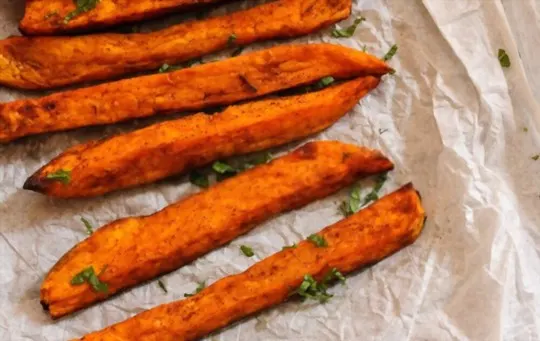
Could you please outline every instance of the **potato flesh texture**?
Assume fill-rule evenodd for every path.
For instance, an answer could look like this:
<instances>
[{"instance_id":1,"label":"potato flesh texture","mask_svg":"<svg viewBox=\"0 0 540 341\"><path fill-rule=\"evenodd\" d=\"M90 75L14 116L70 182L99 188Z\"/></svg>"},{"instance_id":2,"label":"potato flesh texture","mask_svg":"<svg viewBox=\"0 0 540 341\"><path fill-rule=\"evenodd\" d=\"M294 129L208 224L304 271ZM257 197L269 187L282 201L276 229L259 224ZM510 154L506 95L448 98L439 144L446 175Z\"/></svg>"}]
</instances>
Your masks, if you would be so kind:
<instances>
[{"instance_id":1,"label":"potato flesh texture","mask_svg":"<svg viewBox=\"0 0 540 341\"><path fill-rule=\"evenodd\" d=\"M60 86L89 81L110 79L132 72L157 69L165 63L172 65L230 47L229 39L233 33L237 37L233 45L244 45L262 40L291 37L305 35L345 18L350 14L351 0L282 0L224 16L180 24L164 30L145 34L102 34L74 37L15 37L0 41L0 84L27 89L40 89Z\"/></svg>"},{"instance_id":2,"label":"potato flesh texture","mask_svg":"<svg viewBox=\"0 0 540 341\"><path fill-rule=\"evenodd\" d=\"M316 81L327 76L333 76L338 79L349 78L365 75L382 75L388 71L388 67L385 63L373 56L341 46L326 44L311 44L307 45L284 45L225 60L165 74L158 74L119 81L67 92L62 92L36 99L21 100L0 105L0 142L6 142L27 135L71 129L84 126L106 124L163 113L178 111L189 111L230 104Z\"/></svg>"},{"instance_id":3,"label":"potato flesh texture","mask_svg":"<svg viewBox=\"0 0 540 341\"><path fill-rule=\"evenodd\" d=\"M317 248L310 242L302 241L297 248L284 250L273 255L256 264L243 273L222 279L191 298L159 306L139 314L132 318L98 332L90 334L80 340L86 341L171 340L195 340L244 317L282 302L287 299L292 288L297 288L301 283L305 274L311 274L319 280L331 269L335 268L345 274L378 261L414 242L422 229L425 214L418 195L410 184L383 198L367 208L346 219L326 228L319 233L330 245L325 248Z\"/></svg>"},{"instance_id":4,"label":"potato flesh texture","mask_svg":"<svg viewBox=\"0 0 540 341\"><path fill-rule=\"evenodd\" d=\"M26 3L24 16L20 23L20 28L26 35L45 35L58 34L103 27L140 20L148 19L174 10L181 11L199 5L223 2L225 0L141 0L137 1L99 0L98 6L87 13L83 13L75 17L66 24L63 19L76 8L73 0L27 0Z\"/></svg>"},{"instance_id":5,"label":"potato flesh texture","mask_svg":"<svg viewBox=\"0 0 540 341\"><path fill-rule=\"evenodd\" d=\"M107 269L100 278L109 285L109 295L175 269L220 246L251 229L257 224L278 213L296 208L328 195L348 185L360 176L365 176L389 170L393 167L390 161L377 152L337 142L311 142L288 155L273 161L269 164L257 167L216 185L207 190L183 200L151 216L119 220L101 228L66 254L52 269L42 285L41 294L42 303L48 307L52 317L59 317L87 306L93 302L104 299L106 295L95 293L88 285L76 286L70 285L71 278L85 268L92 265L97 272L107 264Z\"/></svg>"},{"instance_id":6,"label":"potato flesh texture","mask_svg":"<svg viewBox=\"0 0 540 341\"><path fill-rule=\"evenodd\" d=\"M26 183L33 184L33 190L52 196L68 198L94 196L120 189L148 183L204 165L212 161L236 155L258 151L300 139L328 127L350 110L368 92L379 84L378 78L368 76L344 83L318 92L282 98L271 99L230 107L222 113L211 116L200 114L154 125L138 131L117 136L104 141L96 141L74 147L57 157L33 175ZM48 180L46 176L61 170L71 170L71 182L66 184Z\"/></svg>"}]
</instances>

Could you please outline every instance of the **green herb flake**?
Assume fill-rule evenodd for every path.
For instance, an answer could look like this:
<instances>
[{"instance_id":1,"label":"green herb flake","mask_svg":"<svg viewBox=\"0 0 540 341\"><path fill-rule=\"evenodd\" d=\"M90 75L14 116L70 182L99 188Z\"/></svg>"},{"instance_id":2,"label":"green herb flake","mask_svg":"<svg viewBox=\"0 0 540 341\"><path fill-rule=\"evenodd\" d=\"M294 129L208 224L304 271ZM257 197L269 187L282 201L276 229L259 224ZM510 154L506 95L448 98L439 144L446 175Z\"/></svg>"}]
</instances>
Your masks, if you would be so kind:
<instances>
[{"instance_id":1,"label":"green herb flake","mask_svg":"<svg viewBox=\"0 0 540 341\"><path fill-rule=\"evenodd\" d=\"M340 281L342 284L345 283L346 279L342 273L337 270L337 268L332 268L324 277L322 281L320 282L325 286L326 286L331 282L336 279Z\"/></svg>"},{"instance_id":2,"label":"green herb flake","mask_svg":"<svg viewBox=\"0 0 540 341\"><path fill-rule=\"evenodd\" d=\"M509 57L505 50L503 49L499 49L498 52L498 59L500 63L501 66L505 68L509 68L511 66L511 62Z\"/></svg>"},{"instance_id":3,"label":"green herb flake","mask_svg":"<svg viewBox=\"0 0 540 341\"><path fill-rule=\"evenodd\" d=\"M524 127L522 128L523 132L528 132L528 128L526 127Z\"/></svg>"},{"instance_id":4,"label":"green herb flake","mask_svg":"<svg viewBox=\"0 0 540 341\"><path fill-rule=\"evenodd\" d=\"M74 0L75 6L76 4L76 9L67 14L67 15L64 19L64 24L67 24L76 17L84 13L88 12L96 7L100 0Z\"/></svg>"},{"instance_id":5,"label":"green herb flake","mask_svg":"<svg viewBox=\"0 0 540 341\"><path fill-rule=\"evenodd\" d=\"M212 166L212 168L216 173L221 174L233 173L237 173L237 170L230 165L224 162L220 161L216 161Z\"/></svg>"},{"instance_id":6,"label":"green herb flake","mask_svg":"<svg viewBox=\"0 0 540 341\"><path fill-rule=\"evenodd\" d=\"M348 38L354 35L355 32L359 24L366 20L363 16L359 18L355 19L354 24L345 29L334 29L332 32L332 36L336 38Z\"/></svg>"},{"instance_id":7,"label":"green herb flake","mask_svg":"<svg viewBox=\"0 0 540 341\"><path fill-rule=\"evenodd\" d=\"M210 184L208 175L196 170L195 170L190 173L189 177L189 181L193 184L201 188L208 188Z\"/></svg>"},{"instance_id":8,"label":"green herb flake","mask_svg":"<svg viewBox=\"0 0 540 341\"><path fill-rule=\"evenodd\" d=\"M61 169L57 171L46 175L46 179L60 182L64 184L65 185L69 184L71 180L71 172L72 171L68 170Z\"/></svg>"},{"instance_id":9,"label":"green herb flake","mask_svg":"<svg viewBox=\"0 0 540 341\"><path fill-rule=\"evenodd\" d=\"M371 192L365 197L363 203L362 202L362 207L368 204L369 202L378 200L379 199L379 195L378 195L388 178L386 173L382 173L384 174L381 174L377 177L375 185Z\"/></svg>"},{"instance_id":10,"label":"green herb flake","mask_svg":"<svg viewBox=\"0 0 540 341\"><path fill-rule=\"evenodd\" d=\"M351 190L348 201L342 202L339 208L342 213L346 217L358 212L359 210L370 202L375 201L379 199L379 193L388 178L386 172L377 177L376 182L371 192L367 194L365 198L362 201L360 194L360 189L357 185Z\"/></svg>"},{"instance_id":11,"label":"green herb flake","mask_svg":"<svg viewBox=\"0 0 540 341\"><path fill-rule=\"evenodd\" d=\"M329 246L328 245L327 241L321 236L317 234L312 234L306 239L309 241L314 244L317 248L321 248Z\"/></svg>"},{"instance_id":12,"label":"green herb flake","mask_svg":"<svg viewBox=\"0 0 540 341\"><path fill-rule=\"evenodd\" d=\"M230 35L228 39L227 44L230 47L234 47L236 43L237 37L234 33Z\"/></svg>"},{"instance_id":13,"label":"green herb flake","mask_svg":"<svg viewBox=\"0 0 540 341\"><path fill-rule=\"evenodd\" d=\"M253 257L254 255L253 249L252 248L245 245L241 245L240 248L241 252L247 257Z\"/></svg>"},{"instance_id":14,"label":"green herb flake","mask_svg":"<svg viewBox=\"0 0 540 341\"><path fill-rule=\"evenodd\" d=\"M540 159L540 154L538 154L531 157L532 160L537 161Z\"/></svg>"},{"instance_id":15,"label":"green herb flake","mask_svg":"<svg viewBox=\"0 0 540 341\"><path fill-rule=\"evenodd\" d=\"M90 266L77 274L73 277L71 281L70 280L71 285L77 286L82 284L87 283L91 286L94 291L100 293L108 293L108 285L105 283L100 281L94 270L93 266ZM106 267L104 269L100 274L101 275L104 271Z\"/></svg>"},{"instance_id":16,"label":"green herb flake","mask_svg":"<svg viewBox=\"0 0 540 341\"><path fill-rule=\"evenodd\" d=\"M297 248L297 244L295 242L294 244L286 246L284 246L283 245L282 250L293 249Z\"/></svg>"},{"instance_id":17,"label":"green herb flake","mask_svg":"<svg viewBox=\"0 0 540 341\"><path fill-rule=\"evenodd\" d=\"M185 292L184 297L190 297L195 295L199 293L205 288L206 288L206 284L203 280L203 282L199 282L197 287L193 293L186 293Z\"/></svg>"},{"instance_id":18,"label":"green herb flake","mask_svg":"<svg viewBox=\"0 0 540 341\"><path fill-rule=\"evenodd\" d=\"M396 54L398 50L398 46L397 45L393 45L388 52L387 52L383 58L383 61L388 61L393 58L395 54Z\"/></svg>"},{"instance_id":19,"label":"green herb flake","mask_svg":"<svg viewBox=\"0 0 540 341\"><path fill-rule=\"evenodd\" d=\"M158 280L157 282L159 287L165 292L163 293L168 293L168 291L165 285L162 280Z\"/></svg>"},{"instance_id":20,"label":"green herb flake","mask_svg":"<svg viewBox=\"0 0 540 341\"><path fill-rule=\"evenodd\" d=\"M94 231L92 226L90 222L86 219L83 217L80 218L81 221L84 225L86 229L87 234L89 235L93 234Z\"/></svg>"},{"instance_id":21,"label":"green herb flake","mask_svg":"<svg viewBox=\"0 0 540 341\"><path fill-rule=\"evenodd\" d=\"M334 77L330 76L326 76L328 77L324 77L317 82L315 86L316 89L322 89L327 87L334 83L335 81Z\"/></svg>"},{"instance_id":22,"label":"green herb flake","mask_svg":"<svg viewBox=\"0 0 540 341\"><path fill-rule=\"evenodd\" d=\"M326 285L321 284L316 281L311 274L305 274L303 281L300 285L292 294L297 294L304 299L310 299L317 300L321 303L327 302L333 295L329 294L326 290L327 290Z\"/></svg>"}]
</instances>

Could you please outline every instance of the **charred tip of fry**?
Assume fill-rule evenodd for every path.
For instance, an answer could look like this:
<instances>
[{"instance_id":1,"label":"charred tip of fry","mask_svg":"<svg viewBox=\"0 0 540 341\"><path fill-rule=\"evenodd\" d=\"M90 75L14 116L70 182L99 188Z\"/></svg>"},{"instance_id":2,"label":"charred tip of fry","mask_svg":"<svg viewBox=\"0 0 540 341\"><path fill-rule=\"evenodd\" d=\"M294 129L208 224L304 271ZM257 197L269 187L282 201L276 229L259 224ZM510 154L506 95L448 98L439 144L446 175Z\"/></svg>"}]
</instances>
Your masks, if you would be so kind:
<instances>
[{"instance_id":1,"label":"charred tip of fry","mask_svg":"<svg viewBox=\"0 0 540 341\"><path fill-rule=\"evenodd\" d=\"M47 186L43 180L39 177L35 175L33 175L27 179L24 184L23 187L24 190L28 190L36 192L41 193L45 192Z\"/></svg>"}]
</instances>

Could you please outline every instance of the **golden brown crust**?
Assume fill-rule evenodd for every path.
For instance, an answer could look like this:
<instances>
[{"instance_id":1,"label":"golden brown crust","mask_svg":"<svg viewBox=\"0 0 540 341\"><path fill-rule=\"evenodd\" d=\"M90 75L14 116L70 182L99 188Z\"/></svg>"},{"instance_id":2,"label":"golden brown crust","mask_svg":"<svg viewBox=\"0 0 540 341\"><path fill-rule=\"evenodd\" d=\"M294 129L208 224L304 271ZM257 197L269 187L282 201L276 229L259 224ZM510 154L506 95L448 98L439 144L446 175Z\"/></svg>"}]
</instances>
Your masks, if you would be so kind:
<instances>
[{"instance_id":1,"label":"golden brown crust","mask_svg":"<svg viewBox=\"0 0 540 341\"><path fill-rule=\"evenodd\" d=\"M225 2L225 0L140 0L136 1L100 0L96 7L87 13L82 13L66 23L64 20L76 7L73 0L26 0L25 13L19 25L19 29L26 35L50 35L92 30L129 22L148 19L173 11L185 11L201 5Z\"/></svg>"},{"instance_id":2,"label":"golden brown crust","mask_svg":"<svg viewBox=\"0 0 540 341\"><path fill-rule=\"evenodd\" d=\"M165 63L172 65L229 47L231 34L235 35L234 46L240 46L263 40L292 37L308 34L349 16L351 4L351 0L281 0L228 15L180 24L157 32L138 34L100 34L70 37L13 37L0 41L0 84L18 88L31 89L43 89L90 81L113 79L126 74L146 70L156 70Z\"/></svg>"},{"instance_id":3,"label":"golden brown crust","mask_svg":"<svg viewBox=\"0 0 540 341\"><path fill-rule=\"evenodd\" d=\"M345 274L365 266L375 263L414 242L423 228L425 213L418 195L411 185L407 185L348 218L326 228L319 233L328 242L328 247L318 249L311 242L303 241L295 248L279 252L259 262L243 273L223 278L191 298L162 305L139 314L132 318L81 338L80 341L129 341L133 340L186 341L198 339L233 322L287 300L292 290L300 285L305 274L310 274L319 280L331 269L335 268Z\"/></svg>"},{"instance_id":4,"label":"golden brown crust","mask_svg":"<svg viewBox=\"0 0 540 341\"><path fill-rule=\"evenodd\" d=\"M341 46L326 44L309 44L307 45L283 45L229 59L164 74L158 74L124 80L76 90L58 93L41 98L21 100L0 105L0 142L7 142L27 135L71 129L86 126L108 124L131 119L178 111L192 111L220 105L225 105L305 84L317 81L326 76L333 76L339 79L369 75L380 76L391 70L384 62L373 56Z\"/></svg>"},{"instance_id":5,"label":"golden brown crust","mask_svg":"<svg viewBox=\"0 0 540 341\"><path fill-rule=\"evenodd\" d=\"M40 169L26 181L24 188L51 196L67 198L96 196L120 189L131 187L152 182L205 165L213 161L236 155L249 153L284 144L307 136L327 128L351 109L361 98L378 85L380 79L368 76L351 81L317 92L295 96L263 100L230 107L221 113L213 115L199 114L150 126L146 128L100 141L92 141L69 149ZM47 176L62 170L71 171L71 181L67 184L49 180Z\"/></svg>"},{"instance_id":6,"label":"golden brown crust","mask_svg":"<svg viewBox=\"0 0 540 341\"><path fill-rule=\"evenodd\" d=\"M359 177L374 174L392 169L392 163L378 152L338 142L328 141L309 143L286 156L277 159L268 164L254 168L176 203L151 216L123 219L111 223L101 228L62 257L45 278L41 288L41 301L54 319L88 306L117 292L176 269L187 263L249 231L259 223L279 213L297 208L328 195L352 183ZM83 269L92 266L99 272L106 264L106 269L99 278L110 286L108 295L96 293L88 285L72 286L69 281Z\"/></svg>"}]
</instances>

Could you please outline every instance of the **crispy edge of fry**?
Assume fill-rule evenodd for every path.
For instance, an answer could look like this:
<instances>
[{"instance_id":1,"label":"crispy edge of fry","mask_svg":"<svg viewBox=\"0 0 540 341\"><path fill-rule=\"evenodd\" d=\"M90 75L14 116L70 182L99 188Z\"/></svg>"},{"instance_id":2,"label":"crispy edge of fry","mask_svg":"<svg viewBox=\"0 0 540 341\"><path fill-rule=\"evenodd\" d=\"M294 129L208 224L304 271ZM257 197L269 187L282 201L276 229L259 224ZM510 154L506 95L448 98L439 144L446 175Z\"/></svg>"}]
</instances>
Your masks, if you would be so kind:
<instances>
[{"instance_id":1,"label":"crispy edge of fry","mask_svg":"<svg viewBox=\"0 0 540 341\"><path fill-rule=\"evenodd\" d=\"M100 195L114 191L149 183L202 166L216 160L262 150L298 140L327 128L353 108L358 101L379 84L380 78L368 76L353 80L315 92L293 96L257 101L229 107L221 113L211 115L199 114L157 124L132 132L97 141L92 141L70 148L42 167L26 180L23 188L54 197L67 198L86 197ZM53 180L48 176L63 170L70 170L70 183L63 183Z\"/></svg>"},{"instance_id":2,"label":"crispy edge of fry","mask_svg":"<svg viewBox=\"0 0 540 341\"><path fill-rule=\"evenodd\" d=\"M332 76L337 79L349 79L366 75L381 76L391 70L385 63L376 57L343 46L328 44L303 44L299 45L282 45L224 60L206 64L165 74L158 74L128 79L77 90L58 93L35 99L29 99L0 104L0 142L8 142L21 137L41 133L73 129L85 126L110 124L127 120L181 111L191 111L248 100L279 91L315 82L326 76ZM250 86L246 86L247 79Z\"/></svg>"},{"instance_id":3,"label":"crispy edge of fry","mask_svg":"<svg viewBox=\"0 0 540 341\"><path fill-rule=\"evenodd\" d=\"M350 16L351 0L340 0L336 2L329 0L318 1L314 8L306 12L305 7L312 5L309 0L282 0L264 4L245 10L207 19L178 24L162 30L148 33L116 34L98 34L70 37L12 37L0 41L0 84L21 89L46 89L84 82L112 79L131 73L148 70L155 70L164 64L175 65L214 52L232 47L237 47L264 40L299 36L307 34Z\"/></svg>"},{"instance_id":4,"label":"crispy edge of fry","mask_svg":"<svg viewBox=\"0 0 540 341\"><path fill-rule=\"evenodd\" d=\"M260 223L279 213L301 207L308 203L327 196L352 183L359 178L393 169L393 164L378 151L334 141L320 141L308 143L289 154L274 160L268 164L256 167L180 201L150 216L117 220L99 229L64 255L47 275L41 287L41 303L54 319L86 307L109 296L162 274L172 271L247 232ZM97 272L106 267L106 271L100 275L100 280L108 285L108 293L96 293L87 285L73 286L69 283L75 274L92 265Z\"/></svg>"},{"instance_id":5,"label":"crispy edge of fry","mask_svg":"<svg viewBox=\"0 0 540 341\"><path fill-rule=\"evenodd\" d=\"M19 23L19 30L26 35L35 35L39 36L64 34L85 32L127 23L150 19L172 12L181 12L186 11L203 6L221 2L225 3L231 0L178 0L172 5L170 0L168 5L158 8L146 8L138 9L137 6L140 6L140 1L129 3L120 3L125 6L119 9L113 0L101 0L97 7L86 13L82 13L71 20L66 24L63 19L71 12L77 8L72 1L66 0L33 0L26 1L25 12L23 17ZM145 1L150 4L156 1Z\"/></svg>"},{"instance_id":6,"label":"crispy edge of fry","mask_svg":"<svg viewBox=\"0 0 540 341\"><path fill-rule=\"evenodd\" d=\"M318 234L328 242L328 247L317 247L309 241L303 241L295 248L286 249L260 261L242 273L223 278L192 297L182 300L158 306L100 331L89 334L78 340L85 341L123 341L134 340L141 335L151 335L155 338L164 341L181 339L186 341L200 338L233 322L285 301L302 282L307 273L319 281L332 269L336 269L342 273L346 274L368 265L372 265L416 241L424 226L425 214L420 197L412 185L408 184L397 191L382 198L370 206L347 218L322 230ZM159 320L159 324L153 323Z\"/></svg>"}]
</instances>

